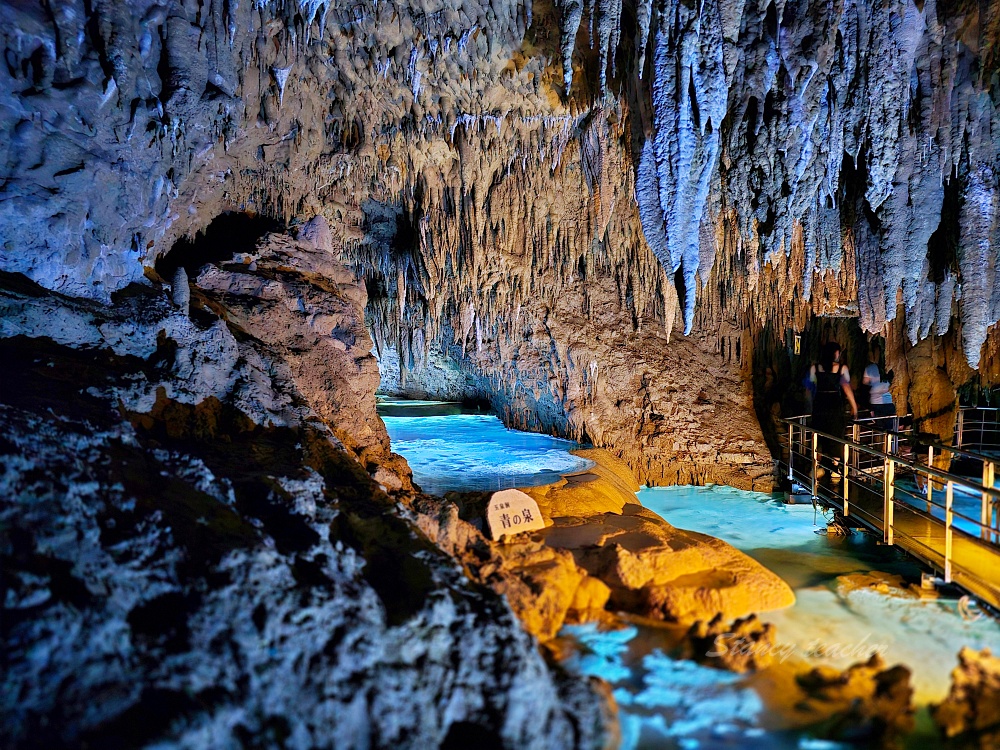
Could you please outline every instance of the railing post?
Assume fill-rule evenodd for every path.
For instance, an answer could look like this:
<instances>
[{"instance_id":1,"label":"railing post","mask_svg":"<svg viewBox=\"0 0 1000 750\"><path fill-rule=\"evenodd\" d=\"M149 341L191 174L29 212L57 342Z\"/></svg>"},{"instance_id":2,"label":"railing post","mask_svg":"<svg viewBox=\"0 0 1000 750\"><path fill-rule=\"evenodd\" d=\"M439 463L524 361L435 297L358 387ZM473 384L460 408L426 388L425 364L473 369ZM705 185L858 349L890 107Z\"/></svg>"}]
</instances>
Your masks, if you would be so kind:
<instances>
[{"instance_id":1,"label":"railing post","mask_svg":"<svg viewBox=\"0 0 1000 750\"><path fill-rule=\"evenodd\" d=\"M1000 543L1000 502L995 501L991 504L992 510L992 516L993 520L992 525L994 525L994 532L993 541L995 544Z\"/></svg>"},{"instance_id":2,"label":"railing post","mask_svg":"<svg viewBox=\"0 0 1000 750\"><path fill-rule=\"evenodd\" d=\"M890 455L891 441L891 435L885 435L884 450L885 460L883 473L884 497L883 526L884 540L886 544L893 544L894 477L895 463Z\"/></svg>"},{"instance_id":3,"label":"railing post","mask_svg":"<svg viewBox=\"0 0 1000 750\"><path fill-rule=\"evenodd\" d=\"M845 517L849 515L849 473L850 451L851 447L850 443L845 443L843 447L842 466L843 513Z\"/></svg>"},{"instance_id":4,"label":"railing post","mask_svg":"<svg viewBox=\"0 0 1000 750\"><path fill-rule=\"evenodd\" d=\"M814 498L818 496L817 492L818 488L818 479L817 475L818 471L818 436L814 430L811 434L812 441L812 495Z\"/></svg>"},{"instance_id":5,"label":"railing post","mask_svg":"<svg viewBox=\"0 0 1000 750\"><path fill-rule=\"evenodd\" d=\"M964 420L965 411L959 406L957 433L957 447L962 448L963 446Z\"/></svg>"},{"instance_id":6,"label":"railing post","mask_svg":"<svg viewBox=\"0 0 1000 750\"><path fill-rule=\"evenodd\" d=\"M860 440L860 425L855 421L852 426L852 440L855 444L859 444ZM856 451L854 455L855 466L856 472L859 467L859 455Z\"/></svg>"},{"instance_id":7,"label":"railing post","mask_svg":"<svg viewBox=\"0 0 1000 750\"><path fill-rule=\"evenodd\" d=\"M932 515L933 487L933 483L932 476L928 473L926 478L927 484L926 490L927 500L927 513ZM933 469L934 451L933 446L928 446L928 467Z\"/></svg>"},{"instance_id":8,"label":"railing post","mask_svg":"<svg viewBox=\"0 0 1000 750\"><path fill-rule=\"evenodd\" d=\"M793 469L794 443L794 422L789 421L788 429L789 431L789 447L788 470L788 478L789 482L792 482L794 478Z\"/></svg>"},{"instance_id":9,"label":"railing post","mask_svg":"<svg viewBox=\"0 0 1000 750\"><path fill-rule=\"evenodd\" d=\"M990 530L992 519L992 495L986 489L993 489L995 477L995 464L991 461L984 461L983 468L982 484L984 488L981 501L981 538L988 542L990 538Z\"/></svg>"},{"instance_id":10,"label":"railing post","mask_svg":"<svg viewBox=\"0 0 1000 750\"><path fill-rule=\"evenodd\" d=\"M945 528L945 582L950 583L952 579L951 563L952 547L953 498L954 490L953 480L948 480L946 487Z\"/></svg>"}]
</instances>

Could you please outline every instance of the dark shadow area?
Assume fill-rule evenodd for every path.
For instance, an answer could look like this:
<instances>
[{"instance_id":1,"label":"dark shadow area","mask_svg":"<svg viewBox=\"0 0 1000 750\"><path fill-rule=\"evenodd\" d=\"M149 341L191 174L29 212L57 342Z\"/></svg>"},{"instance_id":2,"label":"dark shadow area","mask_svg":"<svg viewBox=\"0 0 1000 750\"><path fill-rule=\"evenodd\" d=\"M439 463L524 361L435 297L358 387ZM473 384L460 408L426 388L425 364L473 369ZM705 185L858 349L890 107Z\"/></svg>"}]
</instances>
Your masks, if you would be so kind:
<instances>
[{"instance_id":1,"label":"dark shadow area","mask_svg":"<svg viewBox=\"0 0 1000 750\"><path fill-rule=\"evenodd\" d=\"M962 181L957 170L953 169L951 176L944 184L944 195L941 214L940 224L928 241L927 254L929 265L928 278L938 284L943 282L947 274L958 276L958 251L960 235L960 214L962 206Z\"/></svg>"},{"instance_id":2,"label":"dark shadow area","mask_svg":"<svg viewBox=\"0 0 1000 750\"><path fill-rule=\"evenodd\" d=\"M228 261L237 253L253 251L258 241L268 233L284 231L285 225L278 220L260 215L238 212L223 212L193 238L185 238L178 240L167 254L156 261L155 270L163 278L169 280L179 267L184 267L191 278L201 266L208 263Z\"/></svg>"},{"instance_id":3,"label":"dark shadow area","mask_svg":"<svg viewBox=\"0 0 1000 750\"><path fill-rule=\"evenodd\" d=\"M797 334L790 328L779 332L769 322L757 336L754 343L752 380L754 408L764 436L772 455L781 456L781 449L775 421L776 416L793 417L809 413L809 404L806 393L805 381L813 364L818 361L822 346L829 341L836 341L842 348L841 360L849 367L853 386L856 390L868 361L870 347L867 335L863 331L857 318L849 317L815 317L804 332ZM796 353L796 337L798 337L798 353Z\"/></svg>"},{"instance_id":4,"label":"dark shadow area","mask_svg":"<svg viewBox=\"0 0 1000 750\"><path fill-rule=\"evenodd\" d=\"M870 230L876 235L881 228L881 222L865 198L868 185L867 149L862 147L856 159L844 152L839 179L838 195L841 217L841 227L846 228L854 228L862 218L867 220Z\"/></svg>"},{"instance_id":5,"label":"dark shadow area","mask_svg":"<svg viewBox=\"0 0 1000 750\"><path fill-rule=\"evenodd\" d=\"M477 750L500 750L504 746L494 730L469 721L460 721L452 724L449 728L448 733L441 746L442 750L469 750L473 747Z\"/></svg>"}]
</instances>

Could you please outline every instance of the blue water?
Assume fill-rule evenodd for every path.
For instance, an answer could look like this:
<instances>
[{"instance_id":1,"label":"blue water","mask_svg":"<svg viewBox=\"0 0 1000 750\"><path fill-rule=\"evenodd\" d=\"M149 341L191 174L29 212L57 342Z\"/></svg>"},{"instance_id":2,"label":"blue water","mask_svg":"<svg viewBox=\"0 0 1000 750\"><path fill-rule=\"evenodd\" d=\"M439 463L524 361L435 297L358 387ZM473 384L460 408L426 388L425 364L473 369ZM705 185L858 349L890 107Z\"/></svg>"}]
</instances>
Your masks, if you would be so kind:
<instances>
[{"instance_id":1,"label":"blue water","mask_svg":"<svg viewBox=\"0 0 1000 750\"><path fill-rule=\"evenodd\" d=\"M954 592L929 602L904 593L842 586L838 577L879 571L919 580L920 569L903 554L860 534L850 538L825 536L826 519L810 506L783 505L767 495L715 486L644 489L637 495L642 503L675 526L717 536L750 555L788 581L797 594L797 604L785 610L762 614L762 620L776 624L779 648L799 661L845 668L871 649L881 649L888 664L903 663L911 668L918 706L941 699L949 688L949 675L961 647L1000 649L1000 624L985 616L970 620L961 617ZM756 677L741 676L673 657L685 628L625 622L612 631L589 624L563 628L564 665L575 673L598 676L611 683L619 709L623 748L798 748L833 747L811 739L803 730L776 730ZM408 458L416 480L426 491L489 490L546 483L590 463L569 453L575 443L545 436L507 430L495 416L464 413L460 405L419 402L392 402L393 416L384 416L394 450ZM908 747L937 747L938 739L924 731L907 742ZM830 653L838 645L843 654Z\"/></svg>"},{"instance_id":2,"label":"blue water","mask_svg":"<svg viewBox=\"0 0 1000 750\"><path fill-rule=\"evenodd\" d=\"M826 519L810 506L784 505L767 495L720 487L673 487L641 490L639 500L675 526L708 534L729 542L783 577L795 590L798 602L788 609L761 614L761 620L775 624L780 658L844 668L879 649L888 664L904 663L910 668L918 706L944 698L960 647L1000 649L1000 624L987 616L961 617L955 592L927 601L897 590L891 593L842 585L841 576L878 571L902 576L908 580L919 579L920 569L902 553L860 534L847 538L815 533L825 529ZM578 673L599 676L611 683L619 708L624 748L801 748L819 746L806 732L765 730L774 723L753 679L674 658L670 654L684 630L638 624L607 632L591 624L564 628L561 634L569 642L566 666ZM907 747L938 747L939 741L933 732L921 731L908 741Z\"/></svg>"},{"instance_id":3,"label":"blue water","mask_svg":"<svg viewBox=\"0 0 1000 750\"><path fill-rule=\"evenodd\" d=\"M763 702L744 676L703 666L667 655L671 637L650 627L630 626L617 630L603 630L593 623L564 627L560 635L573 644L563 665L574 673L599 677L611 683L618 708L622 750L638 748L739 748L747 750L768 750L799 747L798 738L762 730L759 725L761 716L766 710Z\"/></svg>"},{"instance_id":4,"label":"blue water","mask_svg":"<svg viewBox=\"0 0 1000 750\"><path fill-rule=\"evenodd\" d=\"M488 491L546 484L556 481L564 474L588 468L593 463L568 452L580 445L572 441L507 429L495 415L456 413L431 416L383 416L390 438L392 450L406 458L413 472L415 481L426 493L441 494L450 491ZM412 402L412 408L426 414L431 405L424 402ZM392 405L398 410L400 403L396 402ZM440 408L447 405L432 404Z\"/></svg>"}]
</instances>

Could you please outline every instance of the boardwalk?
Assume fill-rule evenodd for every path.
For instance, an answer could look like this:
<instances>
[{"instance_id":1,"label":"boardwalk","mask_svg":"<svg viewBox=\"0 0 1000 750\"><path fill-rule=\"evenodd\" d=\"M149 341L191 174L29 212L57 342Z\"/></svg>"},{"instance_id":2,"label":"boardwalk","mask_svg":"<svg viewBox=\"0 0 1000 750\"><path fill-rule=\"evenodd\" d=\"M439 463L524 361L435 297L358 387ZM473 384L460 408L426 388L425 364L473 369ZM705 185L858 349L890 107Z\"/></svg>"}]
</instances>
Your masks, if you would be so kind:
<instances>
[{"instance_id":1,"label":"boardwalk","mask_svg":"<svg viewBox=\"0 0 1000 750\"><path fill-rule=\"evenodd\" d=\"M986 489L980 481L947 473L895 455L891 439L885 441L883 450L844 439L835 438L843 450L838 469L842 481L834 482L829 474L816 478L814 471L822 461L814 452L814 431L800 423L783 420L792 452L786 453L785 464L788 477L808 490L821 505L834 509L879 535L888 543L895 544L993 608L1000 608L1000 547L997 543L996 509L1000 501L1000 492L992 488ZM844 478L844 454L848 468ZM932 482L929 501L926 488Z\"/></svg>"}]
</instances>

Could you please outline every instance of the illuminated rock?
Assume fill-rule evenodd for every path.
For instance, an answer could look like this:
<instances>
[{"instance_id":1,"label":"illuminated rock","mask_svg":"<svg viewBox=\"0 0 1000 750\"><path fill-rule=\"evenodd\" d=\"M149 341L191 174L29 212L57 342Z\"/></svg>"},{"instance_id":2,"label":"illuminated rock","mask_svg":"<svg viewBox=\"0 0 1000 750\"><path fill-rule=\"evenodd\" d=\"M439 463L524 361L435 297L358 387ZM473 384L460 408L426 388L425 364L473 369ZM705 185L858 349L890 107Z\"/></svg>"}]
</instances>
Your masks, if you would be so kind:
<instances>
[{"instance_id":1,"label":"illuminated rock","mask_svg":"<svg viewBox=\"0 0 1000 750\"><path fill-rule=\"evenodd\" d=\"M1000 736L1000 657L994 657L988 648L978 653L964 646L958 655L959 665L952 671L952 684L948 697L940 704L932 708L932 717L948 738L964 734L983 733L983 747L991 738L995 742Z\"/></svg>"}]
</instances>

